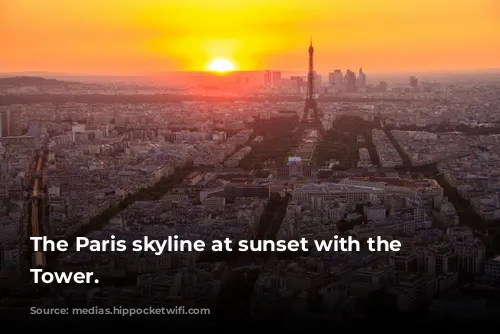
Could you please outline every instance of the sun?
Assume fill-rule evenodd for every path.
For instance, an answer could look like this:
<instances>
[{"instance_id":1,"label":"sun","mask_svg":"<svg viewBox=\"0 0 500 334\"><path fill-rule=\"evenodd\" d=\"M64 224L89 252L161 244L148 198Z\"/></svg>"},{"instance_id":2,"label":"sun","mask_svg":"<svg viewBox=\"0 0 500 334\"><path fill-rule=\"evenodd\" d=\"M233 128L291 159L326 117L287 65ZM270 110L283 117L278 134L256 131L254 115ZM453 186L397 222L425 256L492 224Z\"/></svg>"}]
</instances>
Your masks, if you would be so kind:
<instances>
[{"instance_id":1,"label":"sun","mask_svg":"<svg viewBox=\"0 0 500 334\"><path fill-rule=\"evenodd\" d=\"M210 71L222 73L225 72L233 71L234 70L234 66L232 62L227 59L223 58L218 58L211 61L208 68Z\"/></svg>"}]
</instances>

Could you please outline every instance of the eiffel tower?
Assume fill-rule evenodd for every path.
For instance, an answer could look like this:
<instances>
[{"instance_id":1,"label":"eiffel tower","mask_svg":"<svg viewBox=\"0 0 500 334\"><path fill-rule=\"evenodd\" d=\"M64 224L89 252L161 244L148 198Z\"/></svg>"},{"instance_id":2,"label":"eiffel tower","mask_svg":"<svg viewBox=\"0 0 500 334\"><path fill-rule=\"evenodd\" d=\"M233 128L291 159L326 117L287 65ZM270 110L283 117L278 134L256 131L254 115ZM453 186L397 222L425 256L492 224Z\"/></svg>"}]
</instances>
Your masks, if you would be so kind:
<instances>
[{"instance_id":1,"label":"eiffel tower","mask_svg":"<svg viewBox=\"0 0 500 334\"><path fill-rule=\"evenodd\" d=\"M317 102L314 96L315 91L314 88L315 77L314 66L314 48L312 44L312 38L310 44L308 51L309 53L309 64L307 82L307 93L304 110L301 121L308 124L321 129L320 112L318 108Z\"/></svg>"}]
</instances>

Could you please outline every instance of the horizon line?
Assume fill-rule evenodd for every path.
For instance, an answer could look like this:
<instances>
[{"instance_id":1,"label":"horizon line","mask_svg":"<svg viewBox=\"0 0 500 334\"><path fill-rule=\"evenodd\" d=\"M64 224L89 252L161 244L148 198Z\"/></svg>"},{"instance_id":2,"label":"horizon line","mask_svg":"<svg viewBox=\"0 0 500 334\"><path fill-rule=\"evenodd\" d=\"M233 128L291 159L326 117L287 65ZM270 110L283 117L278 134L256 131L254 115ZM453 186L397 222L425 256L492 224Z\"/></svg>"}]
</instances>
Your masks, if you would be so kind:
<instances>
[{"instance_id":1,"label":"horizon line","mask_svg":"<svg viewBox=\"0 0 500 334\"><path fill-rule=\"evenodd\" d=\"M37 74L53 76L80 76L103 77L147 77L156 76L164 74L201 73L210 74L216 74L220 75L220 73L204 70L161 70L154 72L132 73L128 74L124 73L93 73L63 72L39 70L25 70L23 71L0 71L0 76L5 76L9 75L18 76L24 74L30 74L28 76L33 76ZM496 71L500 71L500 67L496 68L487 67L489 68L461 69L451 69L407 70L382 70L368 71L365 73L380 74L392 74L415 73L442 73L473 72ZM257 69L255 70L238 70L230 71L224 74L239 73L250 73L271 71L299 73L300 72L307 74L307 70L298 70L262 69ZM335 70L340 68L336 68L329 71L316 71L317 73L324 74L332 73ZM351 67L340 70L347 70L355 67ZM362 69L366 72L366 67Z\"/></svg>"}]
</instances>

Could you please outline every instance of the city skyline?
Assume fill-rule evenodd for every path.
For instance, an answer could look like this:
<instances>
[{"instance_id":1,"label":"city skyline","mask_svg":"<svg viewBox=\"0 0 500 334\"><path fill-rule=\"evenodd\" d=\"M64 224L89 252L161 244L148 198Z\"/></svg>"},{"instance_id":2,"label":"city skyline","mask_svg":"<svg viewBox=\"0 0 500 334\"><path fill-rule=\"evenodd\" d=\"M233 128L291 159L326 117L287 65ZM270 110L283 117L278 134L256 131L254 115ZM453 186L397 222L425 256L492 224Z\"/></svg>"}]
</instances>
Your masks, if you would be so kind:
<instances>
[{"instance_id":1,"label":"city skyline","mask_svg":"<svg viewBox=\"0 0 500 334\"><path fill-rule=\"evenodd\" d=\"M102 328L138 324L144 329L157 324L174 331L253 328L289 329L374 328L425 331L476 321L483 327L500 312L500 63L500 0L455 1L451 0L365 0L345 1L313 0L141 0L88 0L84 2L56 0L0 0L0 105L0 318L7 333L62 326L65 331Z\"/></svg>"},{"instance_id":2,"label":"city skyline","mask_svg":"<svg viewBox=\"0 0 500 334\"><path fill-rule=\"evenodd\" d=\"M354 70L361 66L373 72L400 71L470 70L500 67L500 46L490 42L495 38L499 29L497 4L492 0L484 0L473 3L453 3L446 1L431 5L429 0L413 3L401 3L390 0L380 1L374 4L364 0L357 5L335 4L317 0L305 4L297 1L287 2L285 7L283 1L236 3L223 1L207 6L205 2L195 0L173 5L151 0L139 4L107 2L88 1L83 5L55 0L46 1L43 6L32 0L19 3L10 0L3 4L6 15L0 37L9 48L0 58L0 72L40 71L85 74L137 75L162 71L206 71L215 59L227 59L234 65L234 69L248 71L271 69L286 71L305 71L304 47L312 34L317 51L316 66L319 73L326 73L337 68Z\"/></svg>"}]
</instances>

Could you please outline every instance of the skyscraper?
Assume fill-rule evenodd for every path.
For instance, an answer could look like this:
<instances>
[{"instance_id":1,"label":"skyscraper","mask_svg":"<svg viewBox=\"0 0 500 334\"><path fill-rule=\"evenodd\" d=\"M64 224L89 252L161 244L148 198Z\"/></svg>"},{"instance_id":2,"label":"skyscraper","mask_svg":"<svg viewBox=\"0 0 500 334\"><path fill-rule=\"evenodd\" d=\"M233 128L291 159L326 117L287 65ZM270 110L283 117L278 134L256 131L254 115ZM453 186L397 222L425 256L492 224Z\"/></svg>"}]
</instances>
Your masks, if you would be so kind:
<instances>
[{"instance_id":1,"label":"skyscraper","mask_svg":"<svg viewBox=\"0 0 500 334\"><path fill-rule=\"evenodd\" d=\"M410 76L409 83L411 88L416 89L418 88L418 79L414 76Z\"/></svg>"},{"instance_id":2,"label":"skyscraper","mask_svg":"<svg viewBox=\"0 0 500 334\"><path fill-rule=\"evenodd\" d=\"M362 68L360 68L357 81L357 87L362 88L364 88L366 85L366 80L367 78L365 73L364 73Z\"/></svg>"},{"instance_id":3,"label":"skyscraper","mask_svg":"<svg viewBox=\"0 0 500 334\"><path fill-rule=\"evenodd\" d=\"M304 81L303 77L299 76L291 76L290 79L296 83L296 93L299 94L302 92L302 89L304 85Z\"/></svg>"},{"instance_id":4,"label":"skyscraper","mask_svg":"<svg viewBox=\"0 0 500 334\"><path fill-rule=\"evenodd\" d=\"M282 78L281 73L280 71L265 71L264 76L264 85L267 87L275 87L280 85L281 79Z\"/></svg>"},{"instance_id":5,"label":"skyscraper","mask_svg":"<svg viewBox=\"0 0 500 334\"><path fill-rule=\"evenodd\" d=\"M314 92L315 94L319 94L321 89L322 81L322 77L321 75L314 72L314 86L315 90Z\"/></svg>"},{"instance_id":6,"label":"skyscraper","mask_svg":"<svg viewBox=\"0 0 500 334\"><path fill-rule=\"evenodd\" d=\"M273 72L272 73L272 83L275 87L280 85L282 77L280 71L275 71Z\"/></svg>"},{"instance_id":7,"label":"skyscraper","mask_svg":"<svg viewBox=\"0 0 500 334\"><path fill-rule=\"evenodd\" d=\"M272 76L270 71L265 71L264 76L264 83L265 87L270 87L272 82Z\"/></svg>"},{"instance_id":8,"label":"skyscraper","mask_svg":"<svg viewBox=\"0 0 500 334\"><path fill-rule=\"evenodd\" d=\"M329 84L333 86L336 86L336 88L341 88L341 87L343 80L343 75L341 70L339 69L337 69L333 72L329 73Z\"/></svg>"},{"instance_id":9,"label":"skyscraper","mask_svg":"<svg viewBox=\"0 0 500 334\"><path fill-rule=\"evenodd\" d=\"M17 136L21 135L20 118L20 112L18 111L5 110L0 112L0 137Z\"/></svg>"},{"instance_id":10,"label":"skyscraper","mask_svg":"<svg viewBox=\"0 0 500 334\"><path fill-rule=\"evenodd\" d=\"M355 72L354 72L349 69L348 69L344 78L345 88L346 92L352 93L356 92L356 76Z\"/></svg>"},{"instance_id":11,"label":"skyscraper","mask_svg":"<svg viewBox=\"0 0 500 334\"><path fill-rule=\"evenodd\" d=\"M334 83L334 73L332 72L330 72L328 76L328 83L329 85L333 85Z\"/></svg>"}]
</instances>

